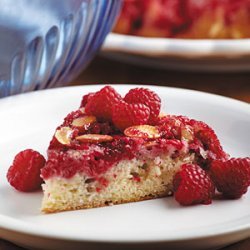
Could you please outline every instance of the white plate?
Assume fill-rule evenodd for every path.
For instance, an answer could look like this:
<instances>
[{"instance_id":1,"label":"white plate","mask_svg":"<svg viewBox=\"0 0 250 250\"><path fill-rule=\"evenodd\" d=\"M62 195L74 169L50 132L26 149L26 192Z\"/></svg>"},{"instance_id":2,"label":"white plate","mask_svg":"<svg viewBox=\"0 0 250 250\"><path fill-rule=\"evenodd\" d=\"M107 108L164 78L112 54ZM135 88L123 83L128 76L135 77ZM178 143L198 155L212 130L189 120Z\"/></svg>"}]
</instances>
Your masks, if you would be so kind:
<instances>
[{"instance_id":1,"label":"white plate","mask_svg":"<svg viewBox=\"0 0 250 250\"><path fill-rule=\"evenodd\" d=\"M20 193L11 188L7 182L5 176L15 154L24 148L33 148L45 154L48 144L57 125L61 123L65 115L79 106L82 95L100 89L100 86L82 86L80 87L60 88L15 96L0 100L1 128L0 153L0 237L17 243L21 246L51 249L99 249L117 249L118 245L122 248L130 248L134 246L138 249L156 248L197 249L209 249L226 245L250 236L250 192L239 200L214 201L212 205L203 205L188 207L181 207L171 198L166 198L101 208L68 212L46 215L40 213L39 209L42 196L42 192L30 193ZM250 135L249 131L250 123L250 108L248 104L222 97L189 90L153 86L149 87L158 93L163 101L164 110L170 113L187 115L194 118L202 120L213 126L226 150L233 156L248 156L250 151ZM116 89L123 94L133 86L117 85Z\"/></svg>"},{"instance_id":2,"label":"white plate","mask_svg":"<svg viewBox=\"0 0 250 250\"><path fill-rule=\"evenodd\" d=\"M140 64L152 67L156 67L183 70L191 70L195 71L199 70L210 71L250 71L250 39L218 39L184 39L162 38L150 38L117 34L111 33L106 39L102 49L104 55L115 59L133 63L136 64Z\"/></svg>"}]
</instances>

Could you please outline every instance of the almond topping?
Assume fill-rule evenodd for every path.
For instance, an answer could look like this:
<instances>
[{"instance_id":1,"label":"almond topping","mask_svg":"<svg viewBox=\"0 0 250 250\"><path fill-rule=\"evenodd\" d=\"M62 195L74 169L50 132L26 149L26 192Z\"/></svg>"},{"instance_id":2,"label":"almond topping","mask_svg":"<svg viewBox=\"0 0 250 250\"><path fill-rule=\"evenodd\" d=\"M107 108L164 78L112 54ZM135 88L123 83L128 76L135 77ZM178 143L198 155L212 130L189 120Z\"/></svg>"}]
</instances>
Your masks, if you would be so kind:
<instances>
[{"instance_id":1,"label":"almond topping","mask_svg":"<svg viewBox=\"0 0 250 250\"><path fill-rule=\"evenodd\" d=\"M73 132L73 130L69 127L61 127L60 129L56 130L55 135L55 137L58 141L59 142L64 145L70 145L71 141L71 136Z\"/></svg>"},{"instance_id":2,"label":"almond topping","mask_svg":"<svg viewBox=\"0 0 250 250\"><path fill-rule=\"evenodd\" d=\"M133 126L126 129L125 128L124 134L129 137L149 138L152 139L160 138L160 133L158 129L156 127L148 125L139 125L137 126Z\"/></svg>"},{"instance_id":3,"label":"almond topping","mask_svg":"<svg viewBox=\"0 0 250 250\"><path fill-rule=\"evenodd\" d=\"M166 114L162 112L159 114L159 118L167 117L167 114Z\"/></svg>"},{"instance_id":4,"label":"almond topping","mask_svg":"<svg viewBox=\"0 0 250 250\"><path fill-rule=\"evenodd\" d=\"M189 141L192 141L194 137L192 129L188 126L185 127L181 129L181 133L182 139Z\"/></svg>"},{"instance_id":5,"label":"almond topping","mask_svg":"<svg viewBox=\"0 0 250 250\"><path fill-rule=\"evenodd\" d=\"M85 135L78 136L77 135L76 140L78 140L82 142L97 143L104 142L108 142L113 140L113 137L108 135L92 134L83 134Z\"/></svg>"},{"instance_id":6,"label":"almond topping","mask_svg":"<svg viewBox=\"0 0 250 250\"><path fill-rule=\"evenodd\" d=\"M152 147L156 146L158 143L155 141L150 141L148 142L147 142L143 145L148 149L152 149Z\"/></svg>"},{"instance_id":7,"label":"almond topping","mask_svg":"<svg viewBox=\"0 0 250 250\"><path fill-rule=\"evenodd\" d=\"M85 116L77 118L72 121L72 125L76 127L82 127L86 125L89 125L95 122L96 122L96 117L94 116Z\"/></svg>"},{"instance_id":8,"label":"almond topping","mask_svg":"<svg viewBox=\"0 0 250 250\"><path fill-rule=\"evenodd\" d=\"M85 114L85 107L83 107L79 109L81 112L81 113Z\"/></svg>"}]
</instances>

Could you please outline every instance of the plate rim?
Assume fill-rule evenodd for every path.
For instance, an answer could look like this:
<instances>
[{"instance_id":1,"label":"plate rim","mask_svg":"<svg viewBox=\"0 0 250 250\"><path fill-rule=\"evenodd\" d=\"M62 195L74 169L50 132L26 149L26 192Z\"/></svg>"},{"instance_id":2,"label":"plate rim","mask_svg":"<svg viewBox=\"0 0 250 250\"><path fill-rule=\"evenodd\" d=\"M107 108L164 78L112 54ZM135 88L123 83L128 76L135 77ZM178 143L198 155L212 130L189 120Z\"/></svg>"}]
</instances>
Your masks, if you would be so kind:
<instances>
[{"instance_id":1,"label":"plate rim","mask_svg":"<svg viewBox=\"0 0 250 250\"><path fill-rule=\"evenodd\" d=\"M250 57L250 38L238 39L194 39L162 38L158 38L144 37L120 34L111 32L106 38L102 48L103 53L114 52L120 52L147 56L154 57L168 57L172 56L177 57L185 57L197 58L201 57L210 58L216 58L225 57L229 58L233 57Z\"/></svg>"},{"instance_id":2,"label":"plate rim","mask_svg":"<svg viewBox=\"0 0 250 250\"><path fill-rule=\"evenodd\" d=\"M38 228L30 223L22 222L18 219L0 214L0 232L5 229L16 232L40 237L44 237L54 239L68 240L90 242L122 243L130 243L153 242L178 242L197 239L203 239L222 236L229 235L233 233L250 232L250 217L247 215L248 221L245 221L245 224L232 227L233 228L228 227L223 229L219 229L208 234L193 235L188 235L185 237L181 236L161 239L149 239L138 240L134 239L126 240L113 239L115 240L105 239L99 239L93 238L93 239L81 237L76 237L54 234L48 233L42 228ZM228 105L233 106L237 105L238 106L250 114L250 104L248 103L237 100L231 98L218 95L195 90L188 89L154 85L117 84L113 85L109 85L117 89L122 86L123 88L142 87L146 87L154 89L166 89L179 92L180 93L185 93L194 94L196 97L202 95L208 98L213 98L213 101L226 102ZM103 84L102 85L90 84L92 85L71 86L37 91L4 98L0 100L0 106L1 108L1 103L19 97L26 97L29 95L39 95L42 91L45 96L47 92L57 92L64 91L70 88L77 92L78 89L83 89L90 88L94 87L99 88L107 85Z\"/></svg>"},{"instance_id":3,"label":"plate rim","mask_svg":"<svg viewBox=\"0 0 250 250\"><path fill-rule=\"evenodd\" d=\"M239 226L231 228L229 227L218 230L219 231L212 230L208 233L201 233L197 235L190 235L175 237L167 238L145 239L147 238L139 239L111 239L88 237L80 237L79 235L75 236L68 236L67 233L63 234L58 234L53 231L46 232L45 228L41 227L38 231L36 226L28 223L21 223L16 219L9 218L5 218L6 216L0 215L0 220L7 221L8 225L4 227L0 225L0 232L5 229L19 234L23 234L28 235L50 239L73 241L80 242L111 243L152 243L169 242L167 243L183 242L195 240L202 240L221 237L224 236L229 236L237 233L242 234L247 232L250 238L250 217L248 216L249 221L244 225ZM14 221L15 225L9 225L8 220Z\"/></svg>"}]
</instances>

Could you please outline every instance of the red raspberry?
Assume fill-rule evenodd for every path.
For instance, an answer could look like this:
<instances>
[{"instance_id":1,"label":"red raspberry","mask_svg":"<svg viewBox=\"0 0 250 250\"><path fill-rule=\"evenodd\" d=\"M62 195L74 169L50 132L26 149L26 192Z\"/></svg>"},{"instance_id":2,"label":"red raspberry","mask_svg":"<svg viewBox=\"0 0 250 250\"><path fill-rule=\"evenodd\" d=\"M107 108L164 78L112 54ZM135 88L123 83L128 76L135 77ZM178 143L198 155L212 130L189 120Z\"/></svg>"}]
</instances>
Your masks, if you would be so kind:
<instances>
[{"instance_id":1,"label":"red raspberry","mask_svg":"<svg viewBox=\"0 0 250 250\"><path fill-rule=\"evenodd\" d=\"M190 125L194 127L195 137L199 139L202 143L204 145L204 149L209 151L208 152L208 159L210 163L212 160L221 159L227 160L228 158L228 154L224 151L216 134L212 128L205 123L200 121L192 120L191 119L190 124Z\"/></svg>"},{"instance_id":2,"label":"red raspberry","mask_svg":"<svg viewBox=\"0 0 250 250\"><path fill-rule=\"evenodd\" d=\"M126 95L124 98L124 100L128 103L141 103L149 107L150 109L150 115L149 122L150 124L154 124L155 121L158 116L159 116L161 104L161 100L158 95L154 92L148 89L144 88L134 88L136 89L131 89Z\"/></svg>"},{"instance_id":3,"label":"red raspberry","mask_svg":"<svg viewBox=\"0 0 250 250\"><path fill-rule=\"evenodd\" d=\"M216 186L218 191L222 193L226 197L232 199L236 199L240 197L247 192L248 187L250 184L250 157L246 158L233 158L225 161L221 160L217 160L212 162L210 170L212 180L213 180Z\"/></svg>"},{"instance_id":4,"label":"red raspberry","mask_svg":"<svg viewBox=\"0 0 250 250\"><path fill-rule=\"evenodd\" d=\"M39 189L40 188L43 181L40 176L40 172L41 168L45 165L45 158L39 153L31 149L27 149L18 153L15 157L12 165L9 169L7 173L7 179L11 186L20 191L27 192Z\"/></svg>"},{"instance_id":5,"label":"red raspberry","mask_svg":"<svg viewBox=\"0 0 250 250\"><path fill-rule=\"evenodd\" d=\"M80 103L80 108L85 107L87 103L91 98L92 97L93 97L95 93L91 93L84 95L82 98L81 105Z\"/></svg>"},{"instance_id":6,"label":"red raspberry","mask_svg":"<svg viewBox=\"0 0 250 250\"><path fill-rule=\"evenodd\" d=\"M115 126L122 131L126 128L131 126L138 125L147 124L150 114L150 110L146 105L142 104L129 104L125 102L121 102L113 106L112 119Z\"/></svg>"},{"instance_id":7,"label":"red raspberry","mask_svg":"<svg viewBox=\"0 0 250 250\"><path fill-rule=\"evenodd\" d=\"M112 106L122 100L122 97L110 86L106 86L99 91L94 94L91 98L88 98L88 101L85 107L85 111L87 115L88 114L96 116L97 118L98 119L106 121L111 121L112 119Z\"/></svg>"},{"instance_id":8,"label":"red raspberry","mask_svg":"<svg viewBox=\"0 0 250 250\"><path fill-rule=\"evenodd\" d=\"M174 196L177 202L184 206L198 204L210 204L215 192L215 187L208 174L202 169L198 165L192 164L182 164L180 171L175 174L173 182L174 188Z\"/></svg>"}]
</instances>

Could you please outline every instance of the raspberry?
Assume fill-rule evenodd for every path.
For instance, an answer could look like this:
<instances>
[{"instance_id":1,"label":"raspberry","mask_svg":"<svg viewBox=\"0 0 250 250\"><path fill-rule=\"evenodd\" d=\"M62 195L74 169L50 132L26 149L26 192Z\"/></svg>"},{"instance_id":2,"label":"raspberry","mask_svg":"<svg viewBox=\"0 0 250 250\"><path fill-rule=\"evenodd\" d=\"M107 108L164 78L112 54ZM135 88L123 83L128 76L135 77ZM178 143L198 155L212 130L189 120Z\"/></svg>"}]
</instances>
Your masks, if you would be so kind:
<instances>
[{"instance_id":1,"label":"raspberry","mask_svg":"<svg viewBox=\"0 0 250 250\"><path fill-rule=\"evenodd\" d=\"M82 98L81 105L80 103L80 108L85 107L87 103L91 98L92 97L93 97L95 93L91 93L84 95Z\"/></svg>"},{"instance_id":2,"label":"raspberry","mask_svg":"<svg viewBox=\"0 0 250 250\"><path fill-rule=\"evenodd\" d=\"M239 198L247 192L248 187L250 184L250 157L246 158L233 158L225 161L221 160L217 160L212 162L210 170L211 176L216 186L218 191L222 193L226 198L235 199Z\"/></svg>"},{"instance_id":3,"label":"raspberry","mask_svg":"<svg viewBox=\"0 0 250 250\"><path fill-rule=\"evenodd\" d=\"M226 160L228 159L228 155L223 149L218 138L213 129L203 122L194 120L190 120L190 125L194 127L195 137L199 139L202 143L204 147L205 150L208 150L208 161L210 162L217 159L222 159Z\"/></svg>"},{"instance_id":4,"label":"raspberry","mask_svg":"<svg viewBox=\"0 0 250 250\"><path fill-rule=\"evenodd\" d=\"M181 140L182 134L182 129L183 129L188 125L190 121L189 118L185 117L186 116L166 115L168 116L158 117L157 120L157 124L160 125L160 130L162 134L163 137L168 138L177 138Z\"/></svg>"},{"instance_id":5,"label":"raspberry","mask_svg":"<svg viewBox=\"0 0 250 250\"><path fill-rule=\"evenodd\" d=\"M94 94L90 99L89 97L85 108L86 114L88 114L96 116L98 120L111 121L112 119L112 106L122 100L121 96L110 86L106 86L99 91Z\"/></svg>"},{"instance_id":6,"label":"raspberry","mask_svg":"<svg viewBox=\"0 0 250 250\"><path fill-rule=\"evenodd\" d=\"M145 88L134 88L136 89L131 89L126 95L124 98L124 100L128 103L140 103L145 105L149 107L150 109L150 115L149 122L150 124L154 124L158 116L159 116L161 104L161 100L157 94L150 90Z\"/></svg>"},{"instance_id":7,"label":"raspberry","mask_svg":"<svg viewBox=\"0 0 250 250\"><path fill-rule=\"evenodd\" d=\"M129 104L125 102L121 102L113 106L112 115L112 119L115 126L122 131L126 128L131 126L138 125L147 124L150 114L150 110L146 105L142 104Z\"/></svg>"},{"instance_id":8,"label":"raspberry","mask_svg":"<svg viewBox=\"0 0 250 250\"><path fill-rule=\"evenodd\" d=\"M173 182L174 188L174 196L177 202L184 206L198 204L210 204L211 200L215 193L215 189L214 185L209 176L202 168L195 164L182 164L180 171L175 174Z\"/></svg>"},{"instance_id":9,"label":"raspberry","mask_svg":"<svg viewBox=\"0 0 250 250\"><path fill-rule=\"evenodd\" d=\"M45 165L45 158L39 153L31 149L27 149L18 153L15 157L12 165L9 169L7 173L7 179L11 186L20 191L27 192L35 190L40 188L43 181L40 176L40 172L41 168Z\"/></svg>"}]
</instances>

